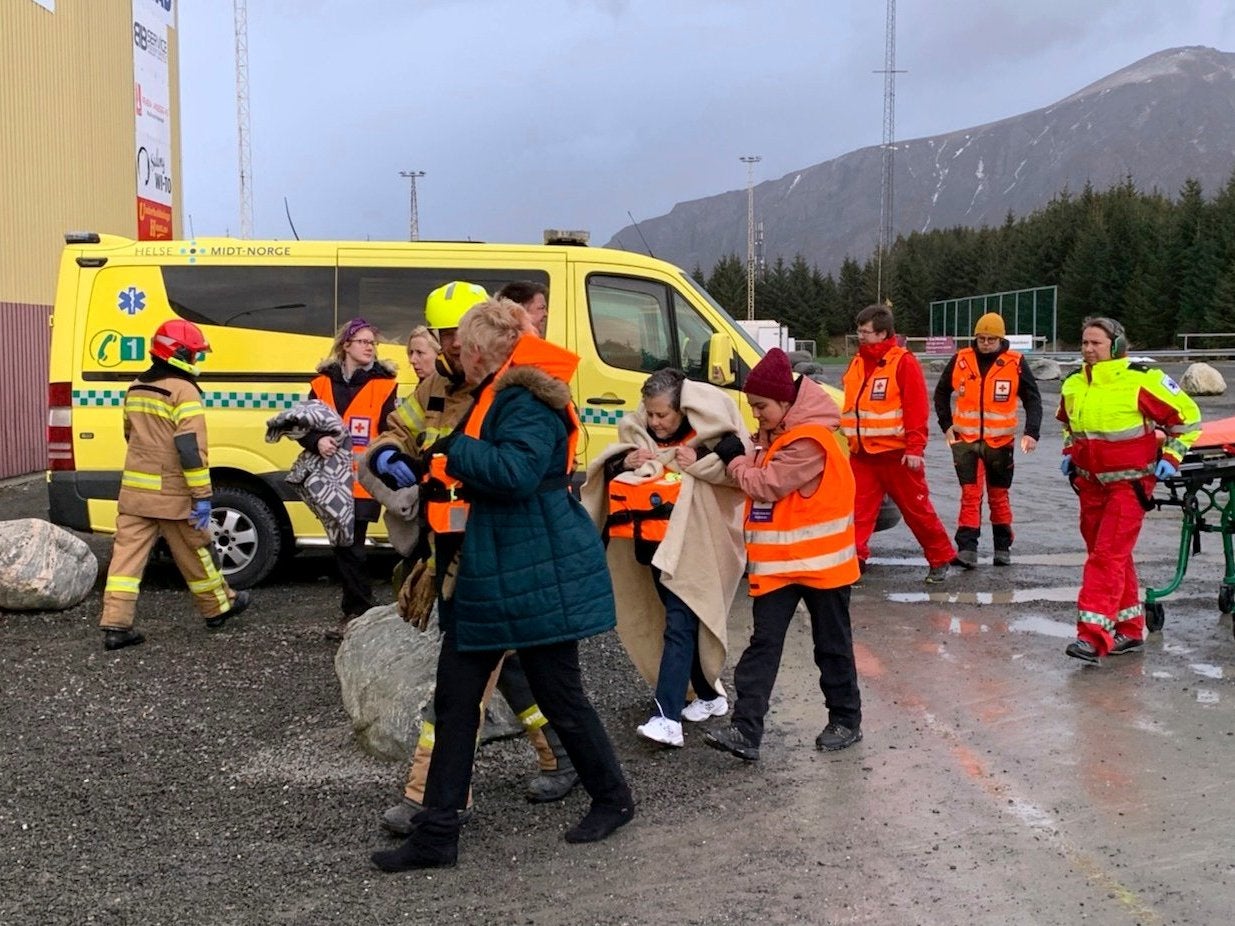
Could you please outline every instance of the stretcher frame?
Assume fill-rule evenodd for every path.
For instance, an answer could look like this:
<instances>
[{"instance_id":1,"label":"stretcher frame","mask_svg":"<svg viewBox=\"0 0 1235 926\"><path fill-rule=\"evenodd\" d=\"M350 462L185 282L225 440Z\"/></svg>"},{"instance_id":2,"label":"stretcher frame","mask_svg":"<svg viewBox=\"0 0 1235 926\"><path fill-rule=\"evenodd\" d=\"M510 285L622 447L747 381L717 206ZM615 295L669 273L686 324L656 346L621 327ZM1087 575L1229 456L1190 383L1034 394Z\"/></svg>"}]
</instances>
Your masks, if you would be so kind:
<instances>
[{"instance_id":1,"label":"stretcher frame","mask_svg":"<svg viewBox=\"0 0 1235 926\"><path fill-rule=\"evenodd\" d=\"M1185 577L1191 557L1201 552L1201 533L1219 533L1223 545L1225 573L1218 588L1217 603L1222 614L1235 614L1235 544L1232 539L1235 532L1235 443L1192 447L1181 462L1179 474L1158 483L1167 490L1166 498L1156 494L1151 500L1156 508L1177 507L1181 509L1180 541L1175 572L1168 584L1159 588L1146 587L1144 604L1147 629L1152 632L1160 631L1165 623L1165 610L1161 600L1176 592Z\"/></svg>"}]
</instances>

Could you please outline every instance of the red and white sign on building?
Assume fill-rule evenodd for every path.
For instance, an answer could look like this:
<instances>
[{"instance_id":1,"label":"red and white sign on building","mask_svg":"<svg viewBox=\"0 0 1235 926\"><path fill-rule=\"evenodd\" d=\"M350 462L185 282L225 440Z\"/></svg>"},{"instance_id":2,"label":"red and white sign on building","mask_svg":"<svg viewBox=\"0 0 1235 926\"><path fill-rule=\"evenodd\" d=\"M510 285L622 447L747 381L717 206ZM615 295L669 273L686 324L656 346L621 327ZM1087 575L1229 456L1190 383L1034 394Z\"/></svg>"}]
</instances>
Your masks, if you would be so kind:
<instances>
[{"instance_id":1,"label":"red and white sign on building","mask_svg":"<svg viewBox=\"0 0 1235 926\"><path fill-rule=\"evenodd\" d=\"M172 181L169 42L168 30L175 22L174 0L133 0L133 31L136 200L138 240L172 239L174 207Z\"/></svg>"}]
</instances>

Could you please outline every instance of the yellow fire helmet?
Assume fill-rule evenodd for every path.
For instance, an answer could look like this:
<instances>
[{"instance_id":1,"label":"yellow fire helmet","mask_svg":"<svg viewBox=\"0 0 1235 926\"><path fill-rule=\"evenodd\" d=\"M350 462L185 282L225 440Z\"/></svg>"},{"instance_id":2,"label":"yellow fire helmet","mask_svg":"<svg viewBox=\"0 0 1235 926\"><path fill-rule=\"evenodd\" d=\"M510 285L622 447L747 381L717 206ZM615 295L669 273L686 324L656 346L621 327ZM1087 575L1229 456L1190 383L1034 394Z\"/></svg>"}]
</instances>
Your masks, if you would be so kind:
<instances>
[{"instance_id":1,"label":"yellow fire helmet","mask_svg":"<svg viewBox=\"0 0 1235 926\"><path fill-rule=\"evenodd\" d=\"M457 328L464 314L476 304L486 301L489 297L484 288L476 284L460 281L454 281L432 291L425 300L425 318L427 327L435 330L452 329Z\"/></svg>"}]
</instances>

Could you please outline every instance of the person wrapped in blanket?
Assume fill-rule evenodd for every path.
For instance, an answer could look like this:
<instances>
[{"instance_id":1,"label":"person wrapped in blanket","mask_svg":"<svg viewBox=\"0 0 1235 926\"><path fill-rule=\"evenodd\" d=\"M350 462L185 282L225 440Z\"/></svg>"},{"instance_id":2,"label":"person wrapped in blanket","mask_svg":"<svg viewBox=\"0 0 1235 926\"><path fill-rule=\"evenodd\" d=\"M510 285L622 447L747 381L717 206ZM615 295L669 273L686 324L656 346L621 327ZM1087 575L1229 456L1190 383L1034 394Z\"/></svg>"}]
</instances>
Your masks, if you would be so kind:
<instances>
[{"instance_id":1,"label":"person wrapped in blanket","mask_svg":"<svg viewBox=\"0 0 1235 926\"><path fill-rule=\"evenodd\" d=\"M744 430L740 413L730 397L711 384L689 381L681 370L662 368L644 382L640 406L618 422L618 440L593 461L582 494L584 505L607 538L607 558L618 604L618 633L633 663L655 691L655 712L636 731L643 738L674 748L684 745L682 720L697 722L728 713L728 702L718 679L727 654L727 615L746 563L742 529L745 497L711 448L722 436ZM688 683L695 697L687 704Z\"/></svg>"}]
</instances>

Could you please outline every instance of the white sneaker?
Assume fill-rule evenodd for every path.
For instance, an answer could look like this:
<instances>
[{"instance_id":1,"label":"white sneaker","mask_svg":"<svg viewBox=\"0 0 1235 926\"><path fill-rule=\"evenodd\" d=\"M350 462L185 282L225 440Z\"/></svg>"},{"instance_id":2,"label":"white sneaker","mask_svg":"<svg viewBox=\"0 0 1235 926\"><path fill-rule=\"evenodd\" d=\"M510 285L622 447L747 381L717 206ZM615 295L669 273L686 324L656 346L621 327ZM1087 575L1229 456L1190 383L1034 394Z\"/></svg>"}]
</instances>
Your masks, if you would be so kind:
<instances>
[{"instance_id":1,"label":"white sneaker","mask_svg":"<svg viewBox=\"0 0 1235 926\"><path fill-rule=\"evenodd\" d=\"M701 722L711 717L725 716L729 709L727 698L723 695L719 695L711 700L696 699L683 709L681 716L685 720L692 722Z\"/></svg>"},{"instance_id":2,"label":"white sneaker","mask_svg":"<svg viewBox=\"0 0 1235 926\"><path fill-rule=\"evenodd\" d=\"M669 720L661 715L656 715L643 725L637 727L637 733L644 738L667 746L680 747L684 746L684 741L681 723Z\"/></svg>"}]
</instances>

